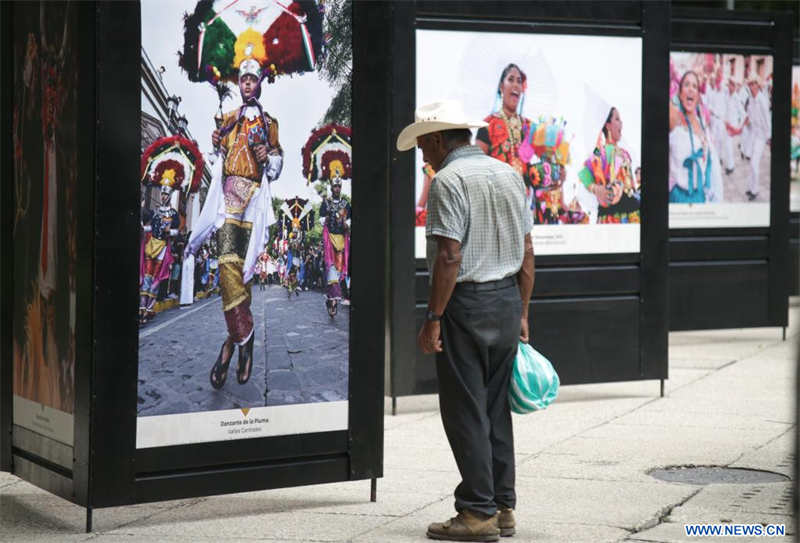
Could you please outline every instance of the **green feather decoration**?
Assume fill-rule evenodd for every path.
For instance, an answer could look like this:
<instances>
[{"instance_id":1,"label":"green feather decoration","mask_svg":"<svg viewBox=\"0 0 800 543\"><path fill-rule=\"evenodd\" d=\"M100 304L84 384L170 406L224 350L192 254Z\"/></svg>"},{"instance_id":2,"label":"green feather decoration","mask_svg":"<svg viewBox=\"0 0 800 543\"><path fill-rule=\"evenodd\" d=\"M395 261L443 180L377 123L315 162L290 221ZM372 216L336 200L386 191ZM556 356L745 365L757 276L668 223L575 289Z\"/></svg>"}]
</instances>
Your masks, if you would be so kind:
<instances>
[{"instance_id":1,"label":"green feather decoration","mask_svg":"<svg viewBox=\"0 0 800 543\"><path fill-rule=\"evenodd\" d=\"M236 71L232 65L234 57L234 45L236 40L235 36L221 19L217 19L214 23L207 27L204 38L203 47L202 62L204 66L209 65L215 66L219 71L222 79L229 79L236 76Z\"/></svg>"}]
</instances>

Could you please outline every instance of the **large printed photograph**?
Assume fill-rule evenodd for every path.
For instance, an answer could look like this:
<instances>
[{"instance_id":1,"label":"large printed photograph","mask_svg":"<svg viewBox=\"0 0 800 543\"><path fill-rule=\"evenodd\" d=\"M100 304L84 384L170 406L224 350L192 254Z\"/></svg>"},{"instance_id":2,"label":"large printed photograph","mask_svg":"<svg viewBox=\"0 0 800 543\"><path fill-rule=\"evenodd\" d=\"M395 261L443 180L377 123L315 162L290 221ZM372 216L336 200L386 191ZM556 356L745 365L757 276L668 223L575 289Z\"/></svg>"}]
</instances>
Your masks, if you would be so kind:
<instances>
[{"instance_id":1,"label":"large printed photograph","mask_svg":"<svg viewBox=\"0 0 800 543\"><path fill-rule=\"evenodd\" d=\"M640 38L421 30L416 32L416 105L420 105L443 99L459 100L470 118L482 119L490 125L475 132L473 141L483 152L516 168L527 185L528 206L534 222L533 237L537 255L605 253L636 253L640 251L641 189L642 42ZM427 192L436 173L416 155L416 258L424 257Z\"/></svg>"},{"instance_id":2,"label":"large printed photograph","mask_svg":"<svg viewBox=\"0 0 800 543\"><path fill-rule=\"evenodd\" d=\"M137 448L347 429L349 368L350 252L352 202L351 95L352 56L350 3L343 0L321 1L236 0L160 2L142 1L141 225L139 291L139 363Z\"/></svg>"},{"instance_id":3,"label":"large printed photograph","mask_svg":"<svg viewBox=\"0 0 800 543\"><path fill-rule=\"evenodd\" d=\"M793 65L792 70L791 107L791 128L790 151L790 212L800 212L800 65Z\"/></svg>"},{"instance_id":4,"label":"large printed photograph","mask_svg":"<svg viewBox=\"0 0 800 543\"><path fill-rule=\"evenodd\" d=\"M669 228L718 227L746 227L769 226L772 119L772 88L773 60L772 56L686 52L672 52L670 56L669 149Z\"/></svg>"},{"instance_id":5,"label":"large printed photograph","mask_svg":"<svg viewBox=\"0 0 800 543\"><path fill-rule=\"evenodd\" d=\"M78 55L77 48L77 11L74 5L66 3L29 2L15 6L13 38L14 80L14 99L12 117L13 165L13 186L10 181L7 190L13 190L15 206L13 222L14 255L13 342L13 421L16 425L72 446L75 397L76 256L77 120Z\"/></svg>"}]
</instances>

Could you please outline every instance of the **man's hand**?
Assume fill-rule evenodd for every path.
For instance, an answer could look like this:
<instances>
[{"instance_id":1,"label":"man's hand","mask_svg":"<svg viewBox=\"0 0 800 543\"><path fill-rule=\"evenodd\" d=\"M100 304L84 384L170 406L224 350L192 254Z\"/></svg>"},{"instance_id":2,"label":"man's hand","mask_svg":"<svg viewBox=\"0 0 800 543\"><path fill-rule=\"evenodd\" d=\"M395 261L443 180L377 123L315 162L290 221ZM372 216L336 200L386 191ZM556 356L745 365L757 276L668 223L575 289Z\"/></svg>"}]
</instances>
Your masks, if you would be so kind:
<instances>
[{"instance_id":1,"label":"man's hand","mask_svg":"<svg viewBox=\"0 0 800 543\"><path fill-rule=\"evenodd\" d=\"M520 337L520 341L524 343L529 343L529 329L528 318L522 315L520 324L521 326Z\"/></svg>"},{"instance_id":2,"label":"man's hand","mask_svg":"<svg viewBox=\"0 0 800 543\"><path fill-rule=\"evenodd\" d=\"M253 149L256 159L260 163L266 163L268 155L267 149L265 145L256 145Z\"/></svg>"},{"instance_id":3,"label":"man's hand","mask_svg":"<svg viewBox=\"0 0 800 543\"><path fill-rule=\"evenodd\" d=\"M441 331L440 326L440 322L436 321L430 321L426 320L418 335L417 342L418 346L423 353L428 354L438 352L442 352L442 343L440 335Z\"/></svg>"},{"instance_id":4,"label":"man's hand","mask_svg":"<svg viewBox=\"0 0 800 543\"><path fill-rule=\"evenodd\" d=\"M218 147L220 143L220 131L221 130L217 129L212 132L211 139L213 147Z\"/></svg>"}]
</instances>

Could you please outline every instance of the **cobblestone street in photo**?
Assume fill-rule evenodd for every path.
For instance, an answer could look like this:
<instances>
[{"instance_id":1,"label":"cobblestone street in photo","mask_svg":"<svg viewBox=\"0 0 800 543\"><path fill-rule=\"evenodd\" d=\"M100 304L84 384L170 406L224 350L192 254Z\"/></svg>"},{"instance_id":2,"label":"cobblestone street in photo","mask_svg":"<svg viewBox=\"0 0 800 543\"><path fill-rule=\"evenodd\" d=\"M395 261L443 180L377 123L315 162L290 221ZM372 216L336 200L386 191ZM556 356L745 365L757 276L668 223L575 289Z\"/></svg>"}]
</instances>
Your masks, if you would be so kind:
<instances>
[{"instance_id":1,"label":"cobblestone street in photo","mask_svg":"<svg viewBox=\"0 0 800 543\"><path fill-rule=\"evenodd\" d=\"M215 295L191 305L162 312L140 330L139 357L138 416L147 416L253 407L343 400L347 399L348 375L348 357L349 307L340 305L338 314L332 319L327 314L324 295L318 291L299 291L299 295L288 298L286 289L276 285L261 287L255 285L252 290L253 297L252 306L256 330L252 376L247 384L241 386L237 381L238 348L232 359L225 384L220 390L214 390L209 383L209 372L226 337L226 332L220 297Z\"/></svg>"}]
</instances>

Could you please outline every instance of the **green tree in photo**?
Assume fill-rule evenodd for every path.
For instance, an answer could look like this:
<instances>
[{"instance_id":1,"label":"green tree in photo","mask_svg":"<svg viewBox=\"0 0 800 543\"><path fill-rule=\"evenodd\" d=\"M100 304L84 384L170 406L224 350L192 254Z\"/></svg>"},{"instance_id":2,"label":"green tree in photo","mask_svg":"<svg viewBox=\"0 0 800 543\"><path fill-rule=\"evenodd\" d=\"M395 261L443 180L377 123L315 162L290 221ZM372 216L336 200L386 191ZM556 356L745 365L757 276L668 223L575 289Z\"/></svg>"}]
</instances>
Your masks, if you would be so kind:
<instances>
[{"instance_id":1,"label":"green tree in photo","mask_svg":"<svg viewBox=\"0 0 800 543\"><path fill-rule=\"evenodd\" d=\"M322 77L337 91L324 117L322 124L334 123L349 126L351 122L351 92L352 70L352 5L350 0L329 0L326 4L326 14L323 31L326 36L330 36L327 46L327 54L320 70Z\"/></svg>"}]
</instances>

